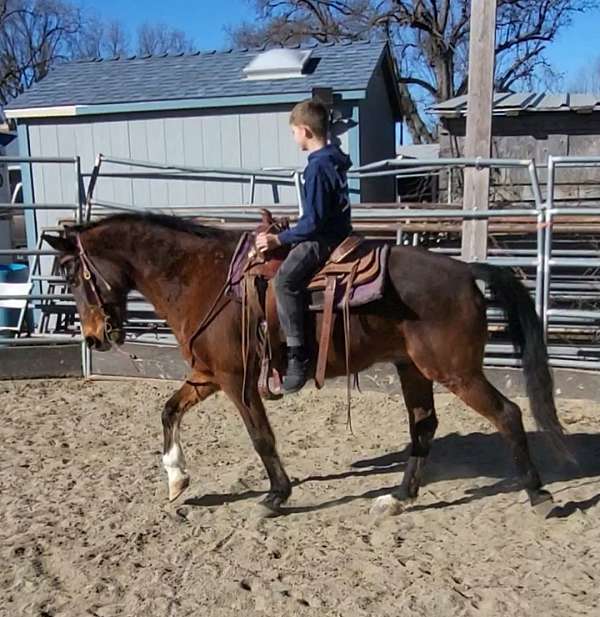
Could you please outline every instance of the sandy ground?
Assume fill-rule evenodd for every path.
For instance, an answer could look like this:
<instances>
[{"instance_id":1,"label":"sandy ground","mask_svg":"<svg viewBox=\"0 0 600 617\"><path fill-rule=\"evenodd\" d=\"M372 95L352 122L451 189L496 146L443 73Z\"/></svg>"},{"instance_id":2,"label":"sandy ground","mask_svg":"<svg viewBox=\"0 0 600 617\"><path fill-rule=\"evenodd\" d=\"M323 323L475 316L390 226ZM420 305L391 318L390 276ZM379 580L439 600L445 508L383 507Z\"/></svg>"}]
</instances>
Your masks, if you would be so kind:
<instances>
[{"instance_id":1,"label":"sandy ground","mask_svg":"<svg viewBox=\"0 0 600 617\"><path fill-rule=\"evenodd\" d=\"M441 424L428 471L428 482L417 502L398 517L376 520L368 514L371 502L397 482L406 458L407 424L400 397L371 393L354 397L354 437L345 428L345 394L340 391L307 391L269 409L289 475L297 481L287 517L261 519L256 503L266 486L263 471L234 408L221 395L213 398L184 418L183 443L193 481L184 498L172 505L166 501L166 477L160 465L161 432L160 410L175 384L154 382L98 383L41 381L0 383L2 407L0 481L0 615L96 616L265 615L415 616L504 615L568 616L600 614L600 431L600 404L561 400L560 410L581 467L562 470L547 456L545 442L534 435L531 441L541 472L560 504L553 519L543 521L530 510L524 492L515 491L505 447L485 422L447 394L436 397Z\"/></svg>"}]
</instances>

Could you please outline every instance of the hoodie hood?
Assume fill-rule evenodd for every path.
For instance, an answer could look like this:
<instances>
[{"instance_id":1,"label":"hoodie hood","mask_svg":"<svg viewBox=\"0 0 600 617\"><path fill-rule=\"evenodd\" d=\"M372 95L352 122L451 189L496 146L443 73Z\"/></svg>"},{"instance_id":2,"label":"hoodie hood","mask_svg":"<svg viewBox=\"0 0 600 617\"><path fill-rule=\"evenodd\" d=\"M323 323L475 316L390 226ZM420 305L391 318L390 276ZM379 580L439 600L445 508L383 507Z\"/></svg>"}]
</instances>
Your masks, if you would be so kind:
<instances>
[{"instance_id":1,"label":"hoodie hood","mask_svg":"<svg viewBox=\"0 0 600 617\"><path fill-rule=\"evenodd\" d=\"M322 148L311 153L308 158L310 162L316 159L326 159L335 167L344 172L351 168L352 164L350 157L346 154L336 145L332 144L328 144Z\"/></svg>"}]
</instances>

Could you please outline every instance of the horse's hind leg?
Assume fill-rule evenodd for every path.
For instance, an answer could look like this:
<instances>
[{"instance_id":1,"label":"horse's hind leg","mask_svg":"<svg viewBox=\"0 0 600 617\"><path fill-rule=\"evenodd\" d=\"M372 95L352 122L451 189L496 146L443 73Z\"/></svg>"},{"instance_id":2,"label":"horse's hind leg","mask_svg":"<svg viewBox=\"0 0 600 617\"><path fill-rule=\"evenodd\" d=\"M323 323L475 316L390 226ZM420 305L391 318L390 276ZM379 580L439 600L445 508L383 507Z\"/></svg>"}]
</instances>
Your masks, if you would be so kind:
<instances>
[{"instance_id":1,"label":"horse's hind leg","mask_svg":"<svg viewBox=\"0 0 600 617\"><path fill-rule=\"evenodd\" d=\"M417 497L423 474L424 467L438 423L434 405L433 382L428 379L413 365L409 366L397 365L405 403L408 412L411 443L410 457L406 467L401 485L390 495L381 497L376 500L371 511L375 513L394 513L401 510L401 502L411 500Z\"/></svg>"},{"instance_id":2,"label":"horse's hind leg","mask_svg":"<svg viewBox=\"0 0 600 617\"><path fill-rule=\"evenodd\" d=\"M449 385L450 389L468 405L493 423L505 439L510 447L513 460L523 486L529 497L532 506L538 506L552 501L552 495L541 488L542 484L538 472L531 461L526 434L523 427L521 411L517 405L502 395L497 389L492 386L482 373L458 385ZM546 506L541 506L540 511L544 510Z\"/></svg>"},{"instance_id":3,"label":"horse's hind leg","mask_svg":"<svg viewBox=\"0 0 600 617\"><path fill-rule=\"evenodd\" d=\"M182 385L180 389L167 401L162 413L162 419L164 438L164 444L162 461L168 476L169 500L174 501L189 486L189 476L185 468L185 459L180 441L179 430L182 417L186 411L218 390L218 386L210 382L190 380Z\"/></svg>"}]
</instances>

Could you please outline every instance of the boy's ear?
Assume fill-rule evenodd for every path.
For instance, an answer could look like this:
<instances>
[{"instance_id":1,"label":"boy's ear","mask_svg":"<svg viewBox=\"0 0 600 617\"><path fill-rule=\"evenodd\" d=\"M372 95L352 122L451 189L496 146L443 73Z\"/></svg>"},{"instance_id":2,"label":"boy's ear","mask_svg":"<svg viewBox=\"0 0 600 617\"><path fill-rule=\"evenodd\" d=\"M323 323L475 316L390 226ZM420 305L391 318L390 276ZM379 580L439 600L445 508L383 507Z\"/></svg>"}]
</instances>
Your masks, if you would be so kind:
<instances>
[{"instance_id":1,"label":"boy's ear","mask_svg":"<svg viewBox=\"0 0 600 617\"><path fill-rule=\"evenodd\" d=\"M76 253L76 246L74 241L70 237L54 236L47 235L43 237L49 245L55 250L61 253L65 254Z\"/></svg>"}]
</instances>

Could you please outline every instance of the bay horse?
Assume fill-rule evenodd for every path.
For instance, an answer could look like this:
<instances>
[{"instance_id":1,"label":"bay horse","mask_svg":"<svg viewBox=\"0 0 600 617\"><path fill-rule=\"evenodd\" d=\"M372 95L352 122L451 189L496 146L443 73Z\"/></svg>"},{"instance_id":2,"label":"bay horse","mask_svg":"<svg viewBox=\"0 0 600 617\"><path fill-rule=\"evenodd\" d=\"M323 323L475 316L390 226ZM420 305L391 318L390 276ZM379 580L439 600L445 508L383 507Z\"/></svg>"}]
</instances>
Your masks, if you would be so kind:
<instances>
[{"instance_id":1,"label":"bay horse","mask_svg":"<svg viewBox=\"0 0 600 617\"><path fill-rule=\"evenodd\" d=\"M244 364L241 352L241 306L236 300L218 296L227 279L229 265L240 235L174 217L148 214L118 214L84 226L66 227L61 235L47 238L50 245L60 253L59 262L78 306L83 336L90 347L101 351L123 343L127 293L135 288L147 299L172 330L191 369L189 377L167 402L162 413L164 440L162 461L168 477L169 500L174 501L185 491L190 481L181 444L181 419L187 410L221 389L236 406L268 474L270 489L261 504L276 514L291 495L291 484L277 451L274 436L254 379L243 395ZM532 463L519 407L492 386L483 373L484 347L487 339L486 302L475 280L485 281L507 314L510 335L521 354L530 406L538 426L550 437L549 442L566 458L568 454L553 397L553 386L540 321L528 292L509 270L483 264L469 264L419 248L394 246L390 251L384 297L351 314L351 373L362 371L377 362L393 362L398 373L409 418L411 451L401 484L390 494L376 499L375 512L396 513L404 502L417 498L425 464L438 423L434 404L433 383L440 383L495 426L508 443L519 478L533 506L548 514L553 496L542 488L540 476ZM346 367L343 331L339 319L334 329L327 363L327 378L345 375ZM210 314L210 320L198 335L198 326ZM319 316L313 333L319 338Z\"/></svg>"}]
</instances>

